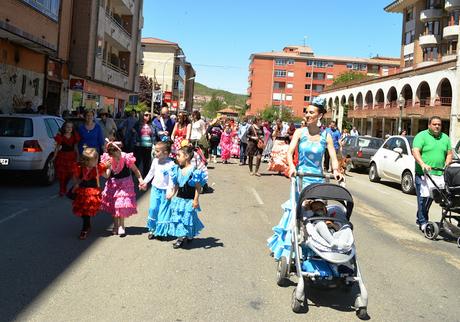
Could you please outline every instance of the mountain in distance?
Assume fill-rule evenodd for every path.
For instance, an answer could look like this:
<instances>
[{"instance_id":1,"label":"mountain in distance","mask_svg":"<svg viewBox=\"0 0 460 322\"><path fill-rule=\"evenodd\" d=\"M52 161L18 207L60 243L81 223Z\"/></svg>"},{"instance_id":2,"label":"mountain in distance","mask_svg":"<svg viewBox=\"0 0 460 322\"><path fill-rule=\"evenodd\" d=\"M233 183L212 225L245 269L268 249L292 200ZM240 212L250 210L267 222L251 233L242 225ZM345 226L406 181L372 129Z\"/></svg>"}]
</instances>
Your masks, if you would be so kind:
<instances>
[{"instance_id":1,"label":"mountain in distance","mask_svg":"<svg viewBox=\"0 0 460 322\"><path fill-rule=\"evenodd\" d=\"M203 84L195 82L194 92L194 96L207 96L211 97L214 95L217 97L222 97L224 100L227 106L235 106L244 107L247 99L247 95L231 93L231 92L223 90L210 88Z\"/></svg>"}]
</instances>

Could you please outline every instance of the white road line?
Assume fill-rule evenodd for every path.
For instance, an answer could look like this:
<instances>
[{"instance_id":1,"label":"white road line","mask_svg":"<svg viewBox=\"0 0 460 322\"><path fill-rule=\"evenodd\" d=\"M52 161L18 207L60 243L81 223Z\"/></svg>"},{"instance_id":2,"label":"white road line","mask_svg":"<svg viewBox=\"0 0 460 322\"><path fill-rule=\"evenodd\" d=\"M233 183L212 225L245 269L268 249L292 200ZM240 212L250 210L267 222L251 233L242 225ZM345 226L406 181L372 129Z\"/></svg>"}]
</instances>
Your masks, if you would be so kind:
<instances>
[{"instance_id":1,"label":"white road line","mask_svg":"<svg viewBox=\"0 0 460 322\"><path fill-rule=\"evenodd\" d=\"M264 203L261 198L257 192L254 188L251 188L252 191L254 195L257 202L261 205L265 204Z\"/></svg>"},{"instance_id":2,"label":"white road line","mask_svg":"<svg viewBox=\"0 0 460 322\"><path fill-rule=\"evenodd\" d=\"M5 218L4 217L1 221L0 219L0 224L1 224L11 219L12 219L21 214L28 211L30 209L25 208L23 209L22 209Z\"/></svg>"}]
</instances>

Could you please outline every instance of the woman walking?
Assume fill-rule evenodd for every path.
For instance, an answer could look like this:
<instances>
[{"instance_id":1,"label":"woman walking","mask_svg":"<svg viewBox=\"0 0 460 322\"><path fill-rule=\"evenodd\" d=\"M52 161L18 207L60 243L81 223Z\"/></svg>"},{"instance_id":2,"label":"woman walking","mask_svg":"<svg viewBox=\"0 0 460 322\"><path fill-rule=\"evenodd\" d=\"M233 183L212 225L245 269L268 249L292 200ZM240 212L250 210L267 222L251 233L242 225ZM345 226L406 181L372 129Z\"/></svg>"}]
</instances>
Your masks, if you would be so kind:
<instances>
[{"instance_id":1,"label":"woman walking","mask_svg":"<svg viewBox=\"0 0 460 322\"><path fill-rule=\"evenodd\" d=\"M191 115L192 120L191 127L190 141L194 147L195 147L199 146L202 150L203 151L207 150L208 146L206 135L206 123L202 118L201 120L201 115L199 111L193 111Z\"/></svg>"},{"instance_id":2,"label":"woman walking","mask_svg":"<svg viewBox=\"0 0 460 322\"><path fill-rule=\"evenodd\" d=\"M100 154L103 152L105 143L103 133L101 127L95 122L94 117L95 115L93 110L85 110L84 114L85 122L84 124L80 125L78 129L78 133L80 137L79 146L79 152L81 155L84 146L97 149L95 150Z\"/></svg>"},{"instance_id":3,"label":"woman walking","mask_svg":"<svg viewBox=\"0 0 460 322\"><path fill-rule=\"evenodd\" d=\"M156 127L152 122L151 117L151 113L147 111L148 112L144 112L143 119L138 122L134 128L137 132L136 139L135 155L136 161L136 165L141 171L143 177L145 177L149 171L152 159L152 150L159 138L158 131Z\"/></svg>"},{"instance_id":4,"label":"woman walking","mask_svg":"<svg viewBox=\"0 0 460 322\"><path fill-rule=\"evenodd\" d=\"M270 157L269 166L267 170L277 172L280 174L284 173L288 174L289 165L287 159L287 155L289 147L289 139L283 131L283 124L279 118L276 122L275 128L273 132L272 137L274 141L273 146Z\"/></svg>"},{"instance_id":5,"label":"woman walking","mask_svg":"<svg viewBox=\"0 0 460 322\"><path fill-rule=\"evenodd\" d=\"M248 135L247 133L248 141L247 152L248 158L248 162L250 173L250 175L254 175L260 177L259 169L260 167L262 155L265 147L265 143L264 139L265 137L263 129L261 125L261 120L258 116L254 120L253 124L248 130ZM254 170L254 157L255 159L255 173Z\"/></svg>"},{"instance_id":6,"label":"woman walking","mask_svg":"<svg viewBox=\"0 0 460 322\"><path fill-rule=\"evenodd\" d=\"M223 130L220 119L216 119L216 120L212 122L208 128L207 133L208 139L210 143L210 155L211 153L213 163L217 163L218 148L222 134Z\"/></svg>"},{"instance_id":7,"label":"woman walking","mask_svg":"<svg viewBox=\"0 0 460 322\"><path fill-rule=\"evenodd\" d=\"M231 158L231 150L233 145L233 141L232 141L234 134L231 127L229 123L228 122L225 126L224 132L222 133L220 141L221 155L222 163L227 164L229 159Z\"/></svg>"},{"instance_id":8,"label":"woman walking","mask_svg":"<svg viewBox=\"0 0 460 322\"><path fill-rule=\"evenodd\" d=\"M318 124L326 112L325 107L325 99L315 98L312 103L307 109L305 116L306 127L297 129L293 135L289 148L287 157L289 166L289 176L295 178L297 171L312 174L322 175L322 160L326 149L330 152L334 177L339 180L342 177L338 171L338 163L331 135L327 132L321 130ZM284 213L278 225L273 228L274 234L268 241L268 245L275 259L278 260L283 256L289 258L291 246L291 232L289 226L291 219L291 202L287 201L282 206ZM325 180L321 177L302 177L302 188L314 183L321 183ZM295 150L298 150L298 165L294 165L293 156ZM297 196L291 196L292 199Z\"/></svg>"},{"instance_id":9,"label":"woman walking","mask_svg":"<svg viewBox=\"0 0 460 322\"><path fill-rule=\"evenodd\" d=\"M181 147L181 142L185 139L189 140L191 132L191 125L186 110L181 110L178 114L178 118L176 123L172 132L171 138L173 142L172 151L172 156L175 158L178 152Z\"/></svg>"}]
</instances>

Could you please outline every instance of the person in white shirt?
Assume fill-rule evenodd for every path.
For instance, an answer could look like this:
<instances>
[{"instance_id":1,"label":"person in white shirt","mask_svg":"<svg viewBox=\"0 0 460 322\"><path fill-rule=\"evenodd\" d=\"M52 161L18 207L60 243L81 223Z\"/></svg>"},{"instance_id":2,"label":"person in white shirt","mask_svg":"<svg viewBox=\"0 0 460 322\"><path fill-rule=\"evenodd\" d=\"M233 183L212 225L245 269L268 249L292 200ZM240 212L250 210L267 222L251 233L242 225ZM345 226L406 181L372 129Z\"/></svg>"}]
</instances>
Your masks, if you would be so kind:
<instances>
[{"instance_id":1,"label":"person in white shirt","mask_svg":"<svg viewBox=\"0 0 460 322\"><path fill-rule=\"evenodd\" d=\"M240 124L238 129L238 133L237 133L240 140L240 166L242 166L246 164L247 157L246 152L248 141L247 132L250 126L248 122L248 118L245 116L243 119L242 123Z\"/></svg>"},{"instance_id":2,"label":"person in white shirt","mask_svg":"<svg viewBox=\"0 0 460 322\"><path fill-rule=\"evenodd\" d=\"M195 110L196 111L193 111L191 115L192 121L191 129L190 140L193 146L195 147L199 145L199 146L203 149L207 148L203 146L203 135L205 135L207 130L206 123L202 118L201 120L201 116L200 112Z\"/></svg>"},{"instance_id":3,"label":"person in white shirt","mask_svg":"<svg viewBox=\"0 0 460 322\"><path fill-rule=\"evenodd\" d=\"M359 132L357 131L356 127L352 127L352 130L350 132L350 136L359 136Z\"/></svg>"},{"instance_id":4,"label":"person in white shirt","mask_svg":"<svg viewBox=\"0 0 460 322\"><path fill-rule=\"evenodd\" d=\"M173 186L169 176L169 172L175 164L173 160L168 157L171 152L171 144L168 142L160 141L155 146L155 154L156 156L152 162L150 170L144 180L143 184L138 187L142 190L146 190L149 182L152 181L149 212L148 216L147 225L148 231L149 229L148 239L153 239L156 237L166 237L168 233L170 218L170 210L169 212L170 201L166 197L167 192L171 190Z\"/></svg>"}]
</instances>

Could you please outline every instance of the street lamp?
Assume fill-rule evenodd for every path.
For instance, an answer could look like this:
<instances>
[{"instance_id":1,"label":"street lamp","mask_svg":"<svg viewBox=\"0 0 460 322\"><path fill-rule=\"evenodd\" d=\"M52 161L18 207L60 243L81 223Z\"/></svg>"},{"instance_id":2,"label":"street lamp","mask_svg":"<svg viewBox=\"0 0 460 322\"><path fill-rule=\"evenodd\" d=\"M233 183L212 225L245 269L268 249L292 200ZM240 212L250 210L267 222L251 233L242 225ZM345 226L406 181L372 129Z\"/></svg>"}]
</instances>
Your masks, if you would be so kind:
<instances>
[{"instance_id":1,"label":"street lamp","mask_svg":"<svg viewBox=\"0 0 460 322\"><path fill-rule=\"evenodd\" d=\"M405 99L401 92L398 99L399 107L399 113L398 130L398 134L401 133L402 129L402 111L405 104Z\"/></svg>"},{"instance_id":2,"label":"street lamp","mask_svg":"<svg viewBox=\"0 0 460 322\"><path fill-rule=\"evenodd\" d=\"M160 99L160 104L162 104L163 100L163 95L165 87L164 84L164 80L165 68L167 64L171 59L180 58L185 58L186 56L182 54L180 55L175 55L171 57L166 60L163 66L161 89L160 94L161 92ZM152 115L153 113L153 92L154 88L152 86L152 97L151 110Z\"/></svg>"}]
</instances>

